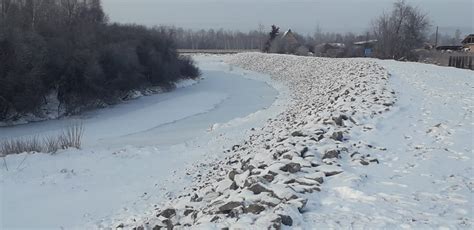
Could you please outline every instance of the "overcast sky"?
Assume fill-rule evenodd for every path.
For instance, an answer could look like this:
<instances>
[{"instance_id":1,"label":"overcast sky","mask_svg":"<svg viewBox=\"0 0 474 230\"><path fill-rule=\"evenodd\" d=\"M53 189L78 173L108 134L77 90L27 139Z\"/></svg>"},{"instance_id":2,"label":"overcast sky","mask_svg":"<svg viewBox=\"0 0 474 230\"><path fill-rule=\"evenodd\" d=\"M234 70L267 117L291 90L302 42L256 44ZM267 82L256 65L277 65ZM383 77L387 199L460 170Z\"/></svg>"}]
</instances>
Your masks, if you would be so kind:
<instances>
[{"instance_id":1,"label":"overcast sky","mask_svg":"<svg viewBox=\"0 0 474 230\"><path fill-rule=\"evenodd\" d=\"M362 32L366 31L371 20L384 11L388 11L394 1L390 0L103 0L103 6L111 21L125 23L131 23L144 24L148 26L161 25L173 25L186 28L197 29L220 28L245 31L257 29L259 22L267 27L275 23L284 30L291 28L295 31L305 34L314 32L318 25L325 32ZM458 28L464 33L474 33L474 0L406 0L411 4L420 8L430 16L433 25L439 25L441 32L451 33Z\"/></svg>"}]
</instances>

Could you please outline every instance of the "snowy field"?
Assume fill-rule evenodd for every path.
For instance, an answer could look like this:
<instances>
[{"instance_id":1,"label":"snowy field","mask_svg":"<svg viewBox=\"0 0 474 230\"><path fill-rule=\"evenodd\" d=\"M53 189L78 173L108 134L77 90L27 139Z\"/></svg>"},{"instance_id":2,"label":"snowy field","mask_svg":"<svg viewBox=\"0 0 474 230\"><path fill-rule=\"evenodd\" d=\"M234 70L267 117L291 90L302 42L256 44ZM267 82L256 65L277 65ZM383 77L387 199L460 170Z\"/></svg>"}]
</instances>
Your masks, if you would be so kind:
<instances>
[{"instance_id":1,"label":"snowy field","mask_svg":"<svg viewBox=\"0 0 474 230\"><path fill-rule=\"evenodd\" d=\"M353 134L357 139L362 140L374 146L383 146L388 150L374 152L374 156L378 158L381 164L368 167L348 168L345 173L329 181L323 188L323 192L307 203L311 211L303 214L305 221L311 226L316 224L322 228L339 228L370 229L392 228L423 229L472 229L474 217L474 165L473 152L474 138L473 134L474 128L473 112L474 108L474 72L466 70L415 63L407 63L392 61L377 61L391 73L390 85L397 95L397 101L392 111L374 121L372 132Z\"/></svg>"},{"instance_id":2,"label":"snowy field","mask_svg":"<svg viewBox=\"0 0 474 230\"><path fill-rule=\"evenodd\" d=\"M284 89L280 88L280 93L264 81L270 81L268 76L249 72L231 68L216 57L199 56L195 58L203 72L203 77L198 84L181 87L172 92L144 97L112 107L90 112L79 117L48 121L17 126L0 128L0 139L35 135L42 136L60 131L68 124L79 119L85 126L84 146L82 150L74 150L62 151L54 155L42 154L23 154L6 157L8 172L2 160L0 171L1 212L0 229L22 228L71 229L97 225L115 215L128 215L151 209L152 204L160 202L192 181L192 176L186 174L185 169L190 168L192 164L204 158L211 160L218 157L223 148L244 138L251 129L263 123L267 117L276 116L284 107Z\"/></svg>"}]
</instances>

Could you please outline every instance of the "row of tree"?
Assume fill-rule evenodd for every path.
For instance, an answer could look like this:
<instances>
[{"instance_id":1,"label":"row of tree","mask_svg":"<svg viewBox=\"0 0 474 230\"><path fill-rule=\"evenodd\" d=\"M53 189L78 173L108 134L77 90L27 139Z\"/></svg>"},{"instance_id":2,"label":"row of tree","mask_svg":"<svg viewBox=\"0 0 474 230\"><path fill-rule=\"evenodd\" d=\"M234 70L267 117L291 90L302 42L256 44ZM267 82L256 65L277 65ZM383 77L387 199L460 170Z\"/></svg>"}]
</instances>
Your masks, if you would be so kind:
<instances>
[{"instance_id":1,"label":"row of tree","mask_svg":"<svg viewBox=\"0 0 474 230\"><path fill-rule=\"evenodd\" d=\"M266 36L263 25L260 25L258 30L253 30L246 33L235 31L227 31L223 29L215 30L214 29L204 30L203 29L196 31L189 29L165 26L159 27L162 29L172 34L176 42L177 47L180 49L262 49L263 44L266 39Z\"/></svg>"},{"instance_id":2,"label":"row of tree","mask_svg":"<svg viewBox=\"0 0 474 230\"><path fill-rule=\"evenodd\" d=\"M70 114L99 102L112 103L129 90L154 86L171 86L173 82L181 78L193 78L198 76L199 72L190 59L179 57L173 38L169 31L158 28L150 29L135 25L110 24L102 9L100 0L0 0L0 120L11 119L13 115L25 113L34 113L47 102L46 96L55 93L61 108Z\"/></svg>"},{"instance_id":3,"label":"row of tree","mask_svg":"<svg viewBox=\"0 0 474 230\"><path fill-rule=\"evenodd\" d=\"M338 56L345 57L350 57L359 54L354 52L355 48L354 43L360 41L378 40L373 50L375 56L381 58L393 58L398 59L403 58L414 59L412 50L418 48L424 47L424 43L428 43L435 44L435 34L429 34L430 25L430 21L427 15L419 9L410 5L405 0L397 0L394 4L391 10L374 19L368 31L360 34L348 33L343 34L339 33L330 33L324 32L318 27L313 35L303 35L293 31L293 36L299 45L295 48L291 46L289 50L280 39L286 31L282 31L276 26L272 26L270 31L265 32L265 27L259 24L258 28L247 33L219 30L202 30L196 31L179 28L170 27L164 28L171 34L173 34L177 42L177 47L183 49L259 49L266 52L289 53L302 54L310 52L314 53L318 56L318 46L329 43L338 44L343 44L344 48ZM438 36L438 45L452 45L458 43L460 39L460 33L458 30L455 35L442 34Z\"/></svg>"}]
</instances>

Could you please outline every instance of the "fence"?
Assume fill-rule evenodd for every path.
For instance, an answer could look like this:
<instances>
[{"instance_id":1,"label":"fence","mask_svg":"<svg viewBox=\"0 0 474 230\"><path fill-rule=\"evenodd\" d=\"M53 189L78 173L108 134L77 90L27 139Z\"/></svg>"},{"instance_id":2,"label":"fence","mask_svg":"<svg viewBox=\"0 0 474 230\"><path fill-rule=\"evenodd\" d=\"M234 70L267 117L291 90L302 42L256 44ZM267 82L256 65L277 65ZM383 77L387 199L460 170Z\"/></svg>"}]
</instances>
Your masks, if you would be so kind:
<instances>
[{"instance_id":1,"label":"fence","mask_svg":"<svg viewBox=\"0 0 474 230\"><path fill-rule=\"evenodd\" d=\"M471 56L450 56L449 59L449 66L466 69L474 70L473 61L473 57Z\"/></svg>"}]
</instances>

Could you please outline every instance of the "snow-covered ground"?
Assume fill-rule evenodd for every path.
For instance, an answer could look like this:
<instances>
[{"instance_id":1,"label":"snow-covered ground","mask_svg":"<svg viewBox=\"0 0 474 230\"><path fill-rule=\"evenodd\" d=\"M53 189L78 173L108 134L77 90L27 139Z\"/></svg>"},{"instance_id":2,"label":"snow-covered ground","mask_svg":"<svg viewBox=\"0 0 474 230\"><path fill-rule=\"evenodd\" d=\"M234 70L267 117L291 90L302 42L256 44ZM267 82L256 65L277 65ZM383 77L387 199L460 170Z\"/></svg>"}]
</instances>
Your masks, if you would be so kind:
<instances>
[{"instance_id":1,"label":"snow-covered ground","mask_svg":"<svg viewBox=\"0 0 474 230\"><path fill-rule=\"evenodd\" d=\"M345 173L329 181L323 187L323 192L309 202L308 206L313 210L304 214L304 218L308 223L307 227L317 225L324 229L331 228L375 229L388 228L439 229L472 229L474 225L474 165L473 152L474 138L473 134L474 128L473 112L474 108L474 72L471 71L425 64L390 61L377 61L391 73L390 84L395 91L398 99L393 110L374 122L372 132L355 134L354 137L375 146L383 146L388 150L372 152L381 164L363 168L348 168Z\"/></svg>"},{"instance_id":2,"label":"snow-covered ground","mask_svg":"<svg viewBox=\"0 0 474 230\"><path fill-rule=\"evenodd\" d=\"M472 229L474 216L473 206L474 186L473 134L474 82L472 71L423 64L365 59L335 59L247 53L228 56L198 56L199 65L205 70L205 79L195 86L177 90L173 96L148 97L83 117L87 129L99 133L88 137L84 150L70 150L51 156L43 154L10 156L6 158L10 169L1 168L0 186L2 227L37 227L94 228L173 227L263 229L271 228L320 229ZM21 136L37 130L44 132L49 127L61 128L64 124L50 125L38 123L11 129L10 136ZM163 106L168 99L182 103L187 107L174 110L172 105ZM265 82L279 91L278 95ZM233 66L222 63L222 58Z\"/></svg>"},{"instance_id":3,"label":"snow-covered ground","mask_svg":"<svg viewBox=\"0 0 474 230\"><path fill-rule=\"evenodd\" d=\"M222 62L219 57L199 56L195 58L203 72L203 79L196 85L183 84L189 86L167 93L143 97L116 106L87 113L79 117L54 120L11 127L0 127L0 139L35 135L42 136L58 132L72 121L81 120L85 127L84 145L82 150L72 150L62 151L54 155L44 154L23 154L6 157L8 172L2 160L0 164L0 229L20 228L73 229L94 228L113 217L123 215L128 216L154 209L152 205L162 201L191 182L193 178L185 169L204 159L214 161L225 148L246 137L253 127L257 127L269 117L277 115L285 106L285 89L277 85L270 86L269 76L231 68ZM279 92L272 87L279 88Z\"/></svg>"},{"instance_id":4,"label":"snow-covered ground","mask_svg":"<svg viewBox=\"0 0 474 230\"><path fill-rule=\"evenodd\" d=\"M309 58L287 55L274 55L251 53L232 56L226 61L246 69L267 73L276 81L287 85L290 90L291 100L287 108L277 116L272 118L245 141L238 143L227 151L227 155L203 169L194 184L186 189L182 195L164 203L157 204L157 209L146 216L131 216L118 220L112 226L121 226L128 228L142 226L146 228L177 226L220 229L227 227L241 229L266 229L270 227L278 229L285 226L298 227L310 227L301 214L309 211L306 206L311 196L318 193L325 181L344 172L345 168L376 164L378 160L367 153L371 148L379 149L360 142L352 136L352 129L368 130L373 119L390 110L395 96L388 86L388 73L376 63L370 60L348 59Z\"/></svg>"},{"instance_id":5,"label":"snow-covered ground","mask_svg":"<svg viewBox=\"0 0 474 230\"><path fill-rule=\"evenodd\" d=\"M213 164L206 165L192 187L188 187L182 195L164 203L157 204L156 209L147 216L132 216L117 220L113 226L153 228L157 226L174 227L257 229L276 228L317 229L471 229L473 225L473 107L474 83L471 71L422 64L364 59L334 59L298 57L285 55L240 54L227 59L231 63L251 70L271 74L274 80L286 84L291 90L291 102L284 112L271 119L250 138L228 150L228 155Z\"/></svg>"}]
</instances>

